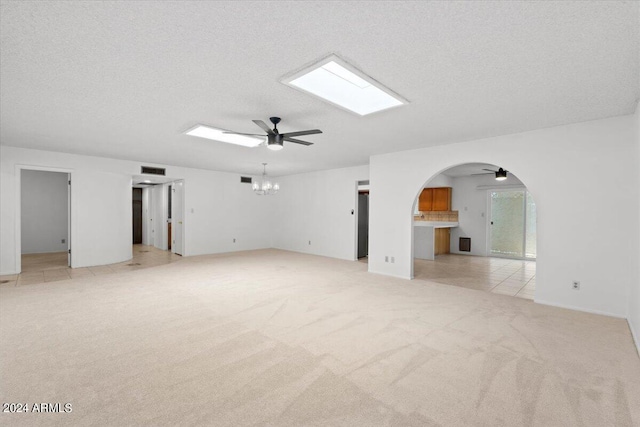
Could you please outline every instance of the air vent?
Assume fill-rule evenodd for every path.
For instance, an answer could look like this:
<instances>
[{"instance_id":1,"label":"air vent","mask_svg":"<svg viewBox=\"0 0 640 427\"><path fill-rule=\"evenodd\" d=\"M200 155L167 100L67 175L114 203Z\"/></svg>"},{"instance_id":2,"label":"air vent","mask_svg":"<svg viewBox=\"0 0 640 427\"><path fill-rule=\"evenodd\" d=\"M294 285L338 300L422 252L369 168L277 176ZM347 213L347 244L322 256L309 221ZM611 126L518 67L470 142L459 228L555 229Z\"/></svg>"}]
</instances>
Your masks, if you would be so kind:
<instances>
[{"instance_id":1,"label":"air vent","mask_svg":"<svg viewBox=\"0 0 640 427\"><path fill-rule=\"evenodd\" d=\"M243 183L252 183L252 179L251 177L247 177L241 176L240 178L240 182Z\"/></svg>"},{"instance_id":2,"label":"air vent","mask_svg":"<svg viewBox=\"0 0 640 427\"><path fill-rule=\"evenodd\" d=\"M141 169L141 173L144 174L158 175L165 176L166 170L165 168L150 167L146 166L142 166Z\"/></svg>"},{"instance_id":3,"label":"air vent","mask_svg":"<svg viewBox=\"0 0 640 427\"><path fill-rule=\"evenodd\" d=\"M370 185L370 181L368 180L361 180L363 181L358 181L357 184L360 185Z\"/></svg>"},{"instance_id":4,"label":"air vent","mask_svg":"<svg viewBox=\"0 0 640 427\"><path fill-rule=\"evenodd\" d=\"M459 251L464 252L470 252L471 250L471 239L466 237L460 237L459 240Z\"/></svg>"}]
</instances>

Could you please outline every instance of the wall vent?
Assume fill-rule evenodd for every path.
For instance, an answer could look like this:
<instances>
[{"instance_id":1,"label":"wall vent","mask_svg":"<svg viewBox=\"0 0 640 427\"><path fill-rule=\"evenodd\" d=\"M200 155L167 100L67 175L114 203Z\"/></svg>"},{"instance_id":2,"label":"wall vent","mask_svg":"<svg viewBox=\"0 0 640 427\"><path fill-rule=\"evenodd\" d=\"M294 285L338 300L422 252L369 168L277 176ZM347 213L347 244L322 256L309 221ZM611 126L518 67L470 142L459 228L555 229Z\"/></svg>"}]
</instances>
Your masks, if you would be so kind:
<instances>
[{"instance_id":1,"label":"wall vent","mask_svg":"<svg viewBox=\"0 0 640 427\"><path fill-rule=\"evenodd\" d=\"M459 240L459 251L462 252L470 252L471 250L471 238L465 237L460 237Z\"/></svg>"},{"instance_id":2,"label":"wall vent","mask_svg":"<svg viewBox=\"0 0 640 427\"><path fill-rule=\"evenodd\" d=\"M370 185L370 181L368 180L362 180L357 182L358 185Z\"/></svg>"},{"instance_id":3,"label":"wall vent","mask_svg":"<svg viewBox=\"0 0 640 427\"><path fill-rule=\"evenodd\" d=\"M158 175L165 176L166 170L165 168L142 166L141 169L141 173L144 174Z\"/></svg>"},{"instance_id":4,"label":"wall vent","mask_svg":"<svg viewBox=\"0 0 640 427\"><path fill-rule=\"evenodd\" d=\"M243 183L252 183L252 179L251 177L247 177L241 176L240 178L240 182Z\"/></svg>"}]
</instances>

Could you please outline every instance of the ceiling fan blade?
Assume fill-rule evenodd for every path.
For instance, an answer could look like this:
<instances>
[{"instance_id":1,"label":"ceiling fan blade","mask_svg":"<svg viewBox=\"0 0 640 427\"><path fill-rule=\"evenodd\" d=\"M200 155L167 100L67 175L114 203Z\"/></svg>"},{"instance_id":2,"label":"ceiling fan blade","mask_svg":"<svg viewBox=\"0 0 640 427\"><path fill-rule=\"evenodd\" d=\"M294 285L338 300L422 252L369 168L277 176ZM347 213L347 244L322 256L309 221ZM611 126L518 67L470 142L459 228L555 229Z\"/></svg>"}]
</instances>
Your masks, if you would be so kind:
<instances>
[{"instance_id":1,"label":"ceiling fan blade","mask_svg":"<svg viewBox=\"0 0 640 427\"><path fill-rule=\"evenodd\" d=\"M322 133L322 131L318 129L314 129L312 130L311 130L291 132L283 134L283 136L288 137L302 136L305 135L318 134Z\"/></svg>"},{"instance_id":2,"label":"ceiling fan blade","mask_svg":"<svg viewBox=\"0 0 640 427\"><path fill-rule=\"evenodd\" d=\"M243 133L230 131L224 131L221 133L226 134L231 134L248 136L263 137L267 136L266 135L256 134Z\"/></svg>"},{"instance_id":3,"label":"ceiling fan blade","mask_svg":"<svg viewBox=\"0 0 640 427\"><path fill-rule=\"evenodd\" d=\"M271 130L267 124L260 120L253 120L253 122L261 128L269 135L274 135L275 133Z\"/></svg>"},{"instance_id":4,"label":"ceiling fan blade","mask_svg":"<svg viewBox=\"0 0 640 427\"><path fill-rule=\"evenodd\" d=\"M497 171L484 168L481 170L483 170L494 173L497 172Z\"/></svg>"},{"instance_id":5,"label":"ceiling fan blade","mask_svg":"<svg viewBox=\"0 0 640 427\"><path fill-rule=\"evenodd\" d=\"M285 136L284 139L286 141L295 143L308 146L313 145L313 143L296 139Z\"/></svg>"},{"instance_id":6,"label":"ceiling fan blade","mask_svg":"<svg viewBox=\"0 0 640 427\"><path fill-rule=\"evenodd\" d=\"M492 172L484 173L471 174L470 176L485 175L490 175L495 173L493 170Z\"/></svg>"}]
</instances>

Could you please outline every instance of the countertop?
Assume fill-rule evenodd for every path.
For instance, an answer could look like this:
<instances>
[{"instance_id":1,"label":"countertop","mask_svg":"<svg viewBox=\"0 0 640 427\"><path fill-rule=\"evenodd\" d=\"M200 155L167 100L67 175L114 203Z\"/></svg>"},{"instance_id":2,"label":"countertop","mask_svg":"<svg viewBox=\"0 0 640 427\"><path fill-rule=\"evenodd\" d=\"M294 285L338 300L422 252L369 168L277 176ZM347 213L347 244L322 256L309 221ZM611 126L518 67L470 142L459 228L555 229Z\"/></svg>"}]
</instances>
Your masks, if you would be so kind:
<instances>
[{"instance_id":1,"label":"countertop","mask_svg":"<svg viewBox=\"0 0 640 427\"><path fill-rule=\"evenodd\" d=\"M422 227L445 228L451 228L458 227L460 223L456 222L433 221L424 221L414 220L414 226L417 227Z\"/></svg>"}]
</instances>

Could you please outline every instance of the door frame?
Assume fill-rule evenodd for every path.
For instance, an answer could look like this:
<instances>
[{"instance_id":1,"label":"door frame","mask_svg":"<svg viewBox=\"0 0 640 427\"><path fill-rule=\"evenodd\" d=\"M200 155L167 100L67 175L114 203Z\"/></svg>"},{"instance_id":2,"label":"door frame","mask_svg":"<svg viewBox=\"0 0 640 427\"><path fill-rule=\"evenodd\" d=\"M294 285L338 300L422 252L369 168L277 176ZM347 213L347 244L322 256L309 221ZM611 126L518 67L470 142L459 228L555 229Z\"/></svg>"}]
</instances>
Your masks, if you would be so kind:
<instances>
[{"instance_id":1,"label":"door frame","mask_svg":"<svg viewBox=\"0 0 640 427\"><path fill-rule=\"evenodd\" d=\"M23 164L16 164L14 169L15 177L15 220L14 224L15 242L15 266L16 274L21 274L21 262L21 237L22 239L21 230L21 174L22 170L29 170L51 172L66 173L70 183L68 187L68 234L67 238L68 246L68 266L74 268L72 249L74 246L74 238L77 234L75 228L75 222L73 221L75 209L73 193L74 191L73 181L74 169L31 165Z\"/></svg>"},{"instance_id":2,"label":"door frame","mask_svg":"<svg viewBox=\"0 0 640 427\"><path fill-rule=\"evenodd\" d=\"M351 212L351 213L354 218L354 236L353 257L353 261L358 261L358 239L359 237L358 228L359 220L358 222L359 214L359 195L360 191L366 191L370 193L370 186L369 179L364 180L356 180L354 184L354 207Z\"/></svg>"},{"instance_id":3,"label":"door frame","mask_svg":"<svg viewBox=\"0 0 640 427\"><path fill-rule=\"evenodd\" d=\"M171 199L172 222L171 231L171 252L185 257L185 249L186 245L185 232L186 219L185 210L185 179L176 180L169 183L172 192ZM181 230L182 234L181 251L183 253L177 254L176 249L177 245L175 239L177 230L177 226L174 222L176 212L180 212L181 220ZM182 205L180 209L176 209L177 198L175 196L177 185L180 185L182 193L181 199Z\"/></svg>"}]
</instances>

